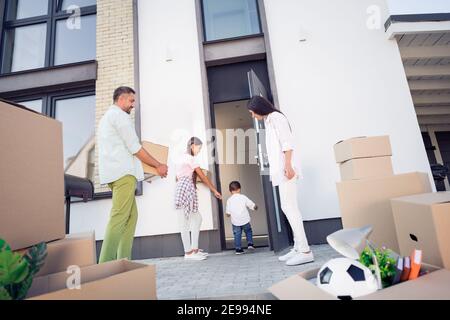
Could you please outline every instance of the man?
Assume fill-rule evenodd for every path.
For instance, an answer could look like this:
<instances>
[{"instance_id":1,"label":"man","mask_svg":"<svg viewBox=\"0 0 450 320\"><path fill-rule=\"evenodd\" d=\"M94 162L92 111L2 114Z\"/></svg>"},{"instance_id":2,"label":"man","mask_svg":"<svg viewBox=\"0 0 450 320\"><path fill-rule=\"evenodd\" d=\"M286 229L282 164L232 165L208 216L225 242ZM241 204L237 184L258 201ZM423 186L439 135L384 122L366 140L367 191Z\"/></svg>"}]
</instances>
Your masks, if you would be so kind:
<instances>
[{"instance_id":1,"label":"man","mask_svg":"<svg viewBox=\"0 0 450 320\"><path fill-rule=\"evenodd\" d=\"M118 259L131 259L132 248L138 215L135 197L136 183L145 179L141 161L157 169L158 174L163 178L167 177L168 167L160 163L142 148L137 135L130 115L135 103L135 91L128 87L120 87L114 91L113 99L114 103L100 120L98 134L99 166L100 184L108 184L112 192L112 207L110 219L106 232L100 256L100 263L106 262Z\"/></svg>"}]
</instances>

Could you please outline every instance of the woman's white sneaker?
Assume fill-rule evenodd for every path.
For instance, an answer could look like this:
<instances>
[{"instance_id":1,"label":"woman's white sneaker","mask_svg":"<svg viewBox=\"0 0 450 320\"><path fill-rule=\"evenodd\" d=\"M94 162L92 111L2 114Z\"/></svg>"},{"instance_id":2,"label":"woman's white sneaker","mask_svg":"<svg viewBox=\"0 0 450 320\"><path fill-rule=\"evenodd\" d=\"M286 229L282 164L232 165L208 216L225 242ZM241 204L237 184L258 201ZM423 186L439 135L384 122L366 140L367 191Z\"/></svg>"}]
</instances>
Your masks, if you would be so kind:
<instances>
[{"instance_id":1,"label":"woman's white sneaker","mask_svg":"<svg viewBox=\"0 0 450 320\"><path fill-rule=\"evenodd\" d=\"M206 258L206 256L198 253L194 253L190 254L186 254L184 257L185 260L195 261L199 261L207 259Z\"/></svg>"},{"instance_id":2,"label":"woman's white sneaker","mask_svg":"<svg viewBox=\"0 0 450 320\"><path fill-rule=\"evenodd\" d=\"M293 266L300 265L308 263L314 262L314 256L312 252L312 251L308 253L298 253L287 261L286 264L288 266Z\"/></svg>"},{"instance_id":3,"label":"woman's white sneaker","mask_svg":"<svg viewBox=\"0 0 450 320\"><path fill-rule=\"evenodd\" d=\"M210 254L209 253L202 251L204 250L198 249L200 250L196 253L202 255L206 257Z\"/></svg>"},{"instance_id":4,"label":"woman's white sneaker","mask_svg":"<svg viewBox=\"0 0 450 320\"><path fill-rule=\"evenodd\" d=\"M285 262L292 258L293 257L298 254L298 251L294 248L292 249L286 254L282 256L281 256L278 258L280 262Z\"/></svg>"}]
</instances>

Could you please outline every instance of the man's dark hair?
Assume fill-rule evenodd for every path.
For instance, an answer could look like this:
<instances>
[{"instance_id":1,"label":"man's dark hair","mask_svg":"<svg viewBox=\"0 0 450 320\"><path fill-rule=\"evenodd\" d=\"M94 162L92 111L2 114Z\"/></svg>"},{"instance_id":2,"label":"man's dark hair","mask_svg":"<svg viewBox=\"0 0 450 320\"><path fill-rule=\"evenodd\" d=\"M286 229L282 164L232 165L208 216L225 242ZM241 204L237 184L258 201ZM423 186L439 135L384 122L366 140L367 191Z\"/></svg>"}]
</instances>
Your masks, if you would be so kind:
<instances>
[{"instance_id":1,"label":"man's dark hair","mask_svg":"<svg viewBox=\"0 0 450 320\"><path fill-rule=\"evenodd\" d=\"M122 86L118 88L114 91L113 98L113 102L117 102L119 99L121 95L126 94L135 94L135 90L129 87L123 86Z\"/></svg>"},{"instance_id":2,"label":"man's dark hair","mask_svg":"<svg viewBox=\"0 0 450 320\"><path fill-rule=\"evenodd\" d=\"M238 181L234 181L230 183L229 188L230 192L234 192L241 189L241 185Z\"/></svg>"}]
</instances>

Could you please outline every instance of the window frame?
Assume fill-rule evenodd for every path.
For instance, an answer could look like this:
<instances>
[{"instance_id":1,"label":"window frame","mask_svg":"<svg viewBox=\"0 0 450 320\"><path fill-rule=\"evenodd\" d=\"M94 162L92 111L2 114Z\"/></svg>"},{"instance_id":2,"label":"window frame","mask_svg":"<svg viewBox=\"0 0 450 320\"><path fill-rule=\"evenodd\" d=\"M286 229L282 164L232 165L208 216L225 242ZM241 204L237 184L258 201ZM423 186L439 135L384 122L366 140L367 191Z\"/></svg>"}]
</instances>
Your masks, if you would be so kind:
<instances>
[{"instance_id":1,"label":"window frame","mask_svg":"<svg viewBox=\"0 0 450 320\"><path fill-rule=\"evenodd\" d=\"M256 8L258 19L258 24L260 32L258 33L240 36L211 40L207 40L205 14L204 0L200 0L201 14L202 28L203 44L208 44L232 41L250 38L260 37L264 35L263 30L263 28L261 18L261 13L259 0L254 0L256 4Z\"/></svg>"},{"instance_id":2,"label":"window frame","mask_svg":"<svg viewBox=\"0 0 450 320\"><path fill-rule=\"evenodd\" d=\"M31 71L58 66L54 64L56 44L56 29L57 21L68 19L73 14L58 10L62 4L62 0L48 0L48 10L47 15L44 15L22 19L8 20L8 16L11 9L10 7L13 0L7 0L2 2L3 8L0 6L0 24L0 76L14 74L18 72ZM36 25L46 23L47 28L46 33L45 53L44 66L39 68L23 70L15 72L11 72L12 59L11 55L12 51L11 49L5 50L6 45L5 35L7 31L15 28ZM81 7L80 17L92 15L97 15L97 5L91 5L93 6ZM79 62L71 62L75 64Z\"/></svg>"}]
</instances>

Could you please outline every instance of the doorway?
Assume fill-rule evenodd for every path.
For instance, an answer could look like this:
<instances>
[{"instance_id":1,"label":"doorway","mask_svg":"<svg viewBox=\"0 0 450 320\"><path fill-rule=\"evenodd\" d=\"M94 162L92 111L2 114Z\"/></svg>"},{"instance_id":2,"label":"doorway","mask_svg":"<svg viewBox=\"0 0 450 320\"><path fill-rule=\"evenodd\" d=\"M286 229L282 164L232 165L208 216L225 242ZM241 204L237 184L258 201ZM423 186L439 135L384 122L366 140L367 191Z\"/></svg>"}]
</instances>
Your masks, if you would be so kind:
<instances>
[{"instance_id":1,"label":"doorway","mask_svg":"<svg viewBox=\"0 0 450 320\"><path fill-rule=\"evenodd\" d=\"M251 214L254 232L257 236L254 244L261 246L269 246L272 251L279 252L290 246L293 242L288 222L281 210L278 188L273 187L268 174L269 168L264 140L266 136L261 132L264 128L264 123L260 121L254 121L248 112L246 106L249 99L256 95L262 95L271 100L271 91L266 60L256 60L210 67L207 70L210 101L211 127L218 130L251 128L253 133L252 138L248 135L249 141L245 148L226 153L248 156L247 159L257 160L248 165L228 166L216 161L215 168L217 179L216 183L224 197L224 201L219 201L219 214L221 242L224 250L233 248L233 245L230 220L225 216L226 202L229 196L228 185L233 180L241 180L243 193L259 204L260 209L255 213ZM221 148L216 140L215 145L216 157L220 155Z\"/></svg>"},{"instance_id":2,"label":"doorway","mask_svg":"<svg viewBox=\"0 0 450 320\"><path fill-rule=\"evenodd\" d=\"M226 150L233 150L233 158L231 163L226 162L219 164L219 174L221 178L220 185L224 199L224 214L226 209L226 203L231 195L229 191L229 183L233 181L240 181L242 188L241 192L258 205L258 211L250 211L251 222L254 238L254 245L258 247L265 247L269 246L268 228L267 216L263 190L259 167L257 164L250 161L256 154L256 140L251 139L251 137L236 138L235 134L239 129L242 132L253 129L253 121L248 112L246 107L248 100L242 100L233 102L214 104L214 109L216 129L221 132L223 139L222 147L217 149L219 159L227 159ZM225 249L234 249L234 240L231 219L225 215L224 219ZM243 245L247 242L243 240Z\"/></svg>"}]
</instances>

